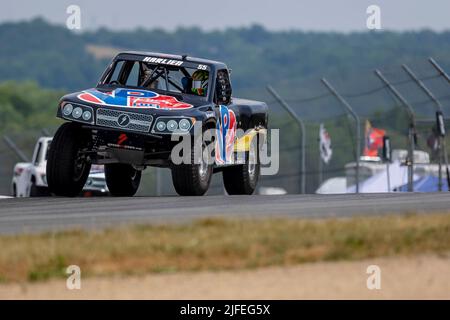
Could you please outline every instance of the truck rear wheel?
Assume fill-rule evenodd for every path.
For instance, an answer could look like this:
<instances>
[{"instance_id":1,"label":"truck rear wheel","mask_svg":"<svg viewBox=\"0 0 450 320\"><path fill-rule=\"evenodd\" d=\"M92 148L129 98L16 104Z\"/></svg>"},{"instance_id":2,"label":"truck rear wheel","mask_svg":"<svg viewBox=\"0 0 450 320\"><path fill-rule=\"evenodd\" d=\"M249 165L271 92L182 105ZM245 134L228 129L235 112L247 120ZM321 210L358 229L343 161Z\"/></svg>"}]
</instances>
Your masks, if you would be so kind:
<instances>
[{"instance_id":1,"label":"truck rear wheel","mask_svg":"<svg viewBox=\"0 0 450 320\"><path fill-rule=\"evenodd\" d=\"M79 125L68 122L60 126L53 139L49 150L46 171L49 190L54 194L58 196L66 196L73 197L79 195L86 181L89 174L91 165L80 153L81 150L85 145L89 138Z\"/></svg>"},{"instance_id":2,"label":"truck rear wheel","mask_svg":"<svg viewBox=\"0 0 450 320\"><path fill-rule=\"evenodd\" d=\"M232 166L224 168L222 172L223 176L224 187L229 195L251 195L255 191L260 174L260 170L259 155L257 143L257 138L254 138L250 146L250 150L245 155L245 164Z\"/></svg>"},{"instance_id":3,"label":"truck rear wheel","mask_svg":"<svg viewBox=\"0 0 450 320\"><path fill-rule=\"evenodd\" d=\"M171 170L172 172L172 179L174 187L177 193L182 196L200 196L205 194L209 187L213 173L213 169L206 143L202 143L202 154L201 159L194 161L195 158L194 147L191 151L191 164L185 164L173 165Z\"/></svg>"},{"instance_id":4,"label":"truck rear wheel","mask_svg":"<svg viewBox=\"0 0 450 320\"><path fill-rule=\"evenodd\" d=\"M30 197L44 197L49 196L51 195L47 187L38 187L34 182L31 184L30 191Z\"/></svg>"},{"instance_id":5,"label":"truck rear wheel","mask_svg":"<svg viewBox=\"0 0 450 320\"><path fill-rule=\"evenodd\" d=\"M134 169L132 165L126 164L117 163L113 164L105 164L105 171L106 183L108 187L109 191L112 196L121 197L130 197L135 195L139 187L141 178L141 171Z\"/></svg>"}]
</instances>

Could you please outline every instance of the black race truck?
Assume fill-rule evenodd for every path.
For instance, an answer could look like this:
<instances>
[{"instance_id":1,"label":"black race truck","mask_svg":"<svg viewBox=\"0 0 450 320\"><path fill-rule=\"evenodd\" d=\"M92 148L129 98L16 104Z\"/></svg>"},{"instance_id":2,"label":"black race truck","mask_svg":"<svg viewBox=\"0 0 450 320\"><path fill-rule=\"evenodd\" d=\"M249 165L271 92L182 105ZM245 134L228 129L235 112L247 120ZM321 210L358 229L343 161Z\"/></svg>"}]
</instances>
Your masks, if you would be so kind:
<instances>
[{"instance_id":1,"label":"black race truck","mask_svg":"<svg viewBox=\"0 0 450 320\"><path fill-rule=\"evenodd\" d=\"M104 164L107 185L112 196L133 196L139 187L142 171L148 166L171 168L174 188L181 195L203 195L208 189L213 172L222 172L224 185L228 194L253 194L260 174L259 156L261 143L265 138L268 121L268 111L266 103L233 98L229 70L224 63L187 56L142 52L122 52L114 58L101 77L96 87L63 96L59 102L57 117L67 120L58 130L53 139L49 153L46 170L48 185L53 194L61 196L77 196L85 184L92 164ZM181 153L174 153L174 149L185 136L199 142L201 152L194 153L195 147L182 149ZM196 133L212 132L210 139L195 139ZM178 161L178 155L193 161Z\"/></svg>"}]
</instances>

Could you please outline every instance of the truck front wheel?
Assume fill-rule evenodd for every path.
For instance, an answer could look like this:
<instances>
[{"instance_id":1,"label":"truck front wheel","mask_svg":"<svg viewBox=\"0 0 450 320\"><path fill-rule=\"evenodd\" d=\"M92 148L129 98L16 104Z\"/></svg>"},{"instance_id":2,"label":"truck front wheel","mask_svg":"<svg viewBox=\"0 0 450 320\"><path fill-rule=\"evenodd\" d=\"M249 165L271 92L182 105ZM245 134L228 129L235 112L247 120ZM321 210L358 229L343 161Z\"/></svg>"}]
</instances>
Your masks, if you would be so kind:
<instances>
[{"instance_id":1,"label":"truck front wheel","mask_svg":"<svg viewBox=\"0 0 450 320\"><path fill-rule=\"evenodd\" d=\"M38 187L34 182L31 184L30 191L30 197L41 197L50 196L50 192L49 192L48 188L44 187Z\"/></svg>"},{"instance_id":2,"label":"truck front wheel","mask_svg":"<svg viewBox=\"0 0 450 320\"><path fill-rule=\"evenodd\" d=\"M105 164L105 173L106 181L109 191L112 196L121 197L129 197L134 196L138 189L140 184L141 176L141 171L134 169L133 166L128 164L115 163L113 164Z\"/></svg>"},{"instance_id":3,"label":"truck front wheel","mask_svg":"<svg viewBox=\"0 0 450 320\"><path fill-rule=\"evenodd\" d=\"M82 156L81 152L90 138L82 128L77 124L68 122L60 126L51 143L48 156L46 171L49 190L54 194L58 196L64 196L73 197L79 195L82 189L85 184L90 171L91 164Z\"/></svg>"},{"instance_id":4,"label":"truck front wheel","mask_svg":"<svg viewBox=\"0 0 450 320\"><path fill-rule=\"evenodd\" d=\"M195 157L194 147L191 151L191 163L187 164L172 165L172 179L174 187L177 193L182 196L200 196L205 194L209 187L213 173L213 169L208 148L206 143L202 143L201 154L198 155L199 158L195 161Z\"/></svg>"}]
</instances>

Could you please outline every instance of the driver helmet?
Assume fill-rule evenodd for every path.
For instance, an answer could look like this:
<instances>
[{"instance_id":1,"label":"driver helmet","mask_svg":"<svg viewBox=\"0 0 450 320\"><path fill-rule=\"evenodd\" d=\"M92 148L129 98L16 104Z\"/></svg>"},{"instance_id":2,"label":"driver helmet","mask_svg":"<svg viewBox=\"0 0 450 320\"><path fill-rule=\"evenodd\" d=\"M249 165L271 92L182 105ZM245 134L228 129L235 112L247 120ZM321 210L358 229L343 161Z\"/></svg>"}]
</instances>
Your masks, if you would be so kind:
<instances>
[{"instance_id":1,"label":"driver helmet","mask_svg":"<svg viewBox=\"0 0 450 320\"><path fill-rule=\"evenodd\" d=\"M196 70L192 75L192 89L191 89L193 93L201 96L205 96L207 91L208 83L209 72L204 70Z\"/></svg>"}]
</instances>

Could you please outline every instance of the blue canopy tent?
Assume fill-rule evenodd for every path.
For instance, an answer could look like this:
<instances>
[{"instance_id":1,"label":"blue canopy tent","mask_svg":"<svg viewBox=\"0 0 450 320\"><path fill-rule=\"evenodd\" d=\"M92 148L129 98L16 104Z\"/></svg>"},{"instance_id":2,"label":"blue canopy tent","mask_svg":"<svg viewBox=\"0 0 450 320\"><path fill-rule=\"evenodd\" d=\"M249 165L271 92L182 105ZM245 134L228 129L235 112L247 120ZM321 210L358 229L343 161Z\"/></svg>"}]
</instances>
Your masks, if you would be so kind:
<instances>
[{"instance_id":1,"label":"blue canopy tent","mask_svg":"<svg viewBox=\"0 0 450 320\"><path fill-rule=\"evenodd\" d=\"M439 182L439 178L434 176L428 175L429 176L424 176L414 181L414 191L417 192L438 192L439 190L438 184ZM442 191L448 191L448 185L446 179L442 179ZM403 192L407 192L408 188L407 184L405 184L398 188L397 187L397 191Z\"/></svg>"}]
</instances>

